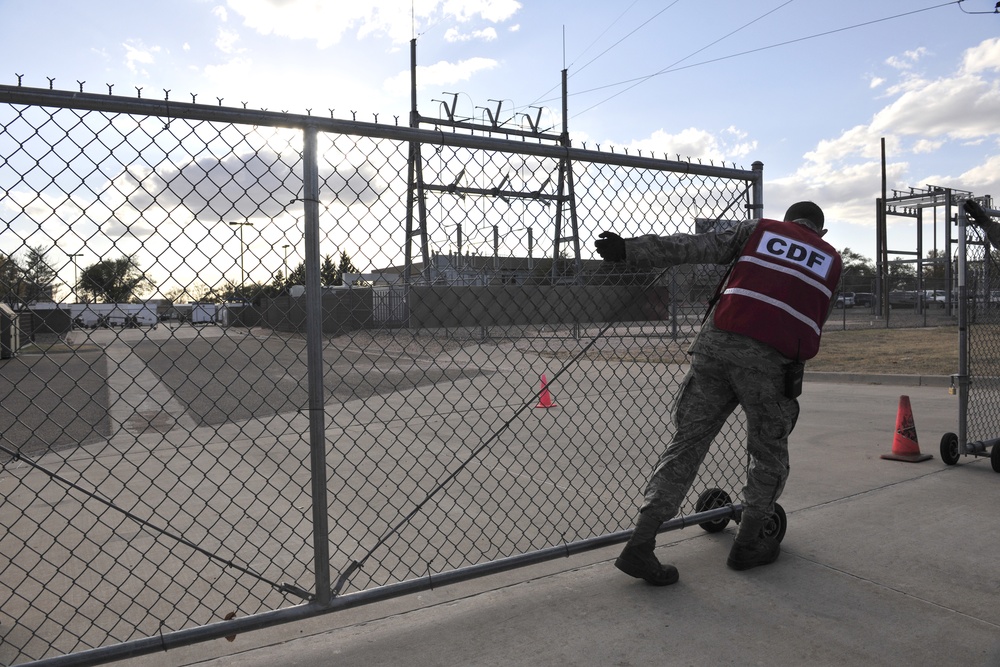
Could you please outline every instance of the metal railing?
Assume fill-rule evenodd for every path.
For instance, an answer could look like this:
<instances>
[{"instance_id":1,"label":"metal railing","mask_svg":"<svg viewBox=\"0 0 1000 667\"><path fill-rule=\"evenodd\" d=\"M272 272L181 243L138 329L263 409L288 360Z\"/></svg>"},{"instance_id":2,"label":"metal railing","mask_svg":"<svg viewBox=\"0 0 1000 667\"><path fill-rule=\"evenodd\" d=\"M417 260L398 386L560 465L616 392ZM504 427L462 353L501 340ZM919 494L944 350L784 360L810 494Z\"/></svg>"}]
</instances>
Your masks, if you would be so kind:
<instances>
[{"instance_id":1,"label":"metal railing","mask_svg":"<svg viewBox=\"0 0 1000 667\"><path fill-rule=\"evenodd\" d=\"M634 275L611 269L590 255L591 239L606 228L628 235L694 230L695 221L761 213L761 167L746 170L479 135L204 105L0 86L1 292L16 313L55 307L72 328L26 341L0 365L0 663L95 664L282 623L620 541L631 527L642 484L671 431L671 399L685 372L685 345L700 325L704 297L719 275L716 266ZM739 494L745 469L741 413L722 433L684 511L706 487ZM152 324L139 312L121 328L95 315L101 303L141 301L158 314ZM557 225L557 214L576 216L577 236ZM367 276L344 286L345 274Z\"/></svg>"}]
</instances>

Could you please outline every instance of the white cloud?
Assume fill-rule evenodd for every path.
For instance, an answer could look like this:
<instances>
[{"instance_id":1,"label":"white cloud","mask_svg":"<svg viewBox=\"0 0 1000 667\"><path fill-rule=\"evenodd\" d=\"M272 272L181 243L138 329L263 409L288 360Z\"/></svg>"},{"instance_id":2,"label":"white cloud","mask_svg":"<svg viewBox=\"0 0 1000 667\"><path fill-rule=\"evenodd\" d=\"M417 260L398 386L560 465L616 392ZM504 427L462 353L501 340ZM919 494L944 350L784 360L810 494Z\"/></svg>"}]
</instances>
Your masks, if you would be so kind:
<instances>
[{"instance_id":1,"label":"white cloud","mask_svg":"<svg viewBox=\"0 0 1000 667\"><path fill-rule=\"evenodd\" d=\"M140 66L142 65L149 65L155 62L154 54L159 53L161 49L157 46L151 47L146 47L140 40L130 39L121 45L125 48L126 53L125 57L126 65L131 72L148 76L148 72Z\"/></svg>"},{"instance_id":2,"label":"white cloud","mask_svg":"<svg viewBox=\"0 0 1000 667\"><path fill-rule=\"evenodd\" d=\"M912 151L916 154L927 153L931 153L943 146L945 142L940 140L935 141L923 139L919 139L913 146Z\"/></svg>"},{"instance_id":3,"label":"white cloud","mask_svg":"<svg viewBox=\"0 0 1000 667\"><path fill-rule=\"evenodd\" d=\"M489 41L493 41L497 39L497 33L495 29L491 27L481 30L476 30L470 33L463 33L454 27L447 30L444 35L445 41L454 43L457 42L465 42L474 40Z\"/></svg>"},{"instance_id":4,"label":"white cloud","mask_svg":"<svg viewBox=\"0 0 1000 667\"><path fill-rule=\"evenodd\" d=\"M105 204L113 205L113 215L108 216L108 222L131 224L159 214L164 219L176 215L180 206L191 213L180 217L187 219L221 220L231 216L242 219L270 220L284 213L289 203L301 191L301 182L294 169L298 154L283 155L268 148L261 148L251 153L229 155L221 159L206 154L182 165L165 162L152 169L145 167L129 167L112 179ZM323 165L321 176L326 196L347 207L359 202L370 207L383 187L378 175L370 165L345 160L334 166Z\"/></svg>"},{"instance_id":5,"label":"white cloud","mask_svg":"<svg viewBox=\"0 0 1000 667\"><path fill-rule=\"evenodd\" d=\"M808 199L818 202L824 210L830 232L826 239L836 247L856 246L857 237L868 238L875 223L873 211L881 177L881 165L879 161L872 160L850 165L840 165L828 163L808 163L789 176L774 179L766 178L765 193L765 216L778 217L795 201ZM911 166L906 162L892 161L886 164L886 175L890 183L902 182Z\"/></svg>"},{"instance_id":6,"label":"white cloud","mask_svg":"<svg viewBox=\"0 0 1000 667\"><path fill-rule=\"evenodd\" d=\"M216 48L217 48L224 53L229 54L235 53L238 50L235 46L236 42L240 39L239 35L235 30L220 29L215 43Z\"/></svg>"},{"instance_id":7,"label":"white cloud","mask_svg":"<svg viewBox=\"0 0 1000 667\"><path fill-rule=\"evenodd\" d=\"M869 83L869 87L873 89L880 87L885 81L883 77L872 76Z\"/></svg>"},{"instance_id":8,"label":"white cloud","mask_svg":"<svg viewBox=\"0 0 1000 667\"><path fill-rule=\"evenodd\" d=\"M1000 152L988 158L981 164L976 166L960 175L960 182L965 184L967 188L973 189L978 192L1000 193ZM994 194L995 200L998 195Z\"/></svg>"},{"instance_id":9,"label":"white cloud","mask_svg":"<svg viewBox=\"0 0 1000 667\"><path fill-rule=\"evenodd\" d=\"M975 74L990 70L995 71L1000 70L1000 38L995 38L983 42L975 47L968 49L964 55L961 73L966 74Z\"/></svg>"},{"instance_id":10,"label":"white cloud","mask_svg":"<svg viewBox=\"0 0 1000 667\"><path fill-rule=\"evenodd\" d=\"M647 138L631 142L627 147L630 152L637 151L671 159L697 159L713 162L735 162L752 154L757 148L757 142L747 140L747 134L732 126L717 134L702 129L691 127L674 134L668 133L661 129L656 131Z\"/></svg>"},{"instance_id":11,"label":"white cloud","mask_svg":"<svg viewBox=\"0 0 1000 667\"><path fill-rule=\"evenodd\" d=\"M465 22L477 19L493 23L505 22L520 9L521 5L514 0L356 0L341 2L316 2L312 0L228 0L229 9L243 16L246 26L264 34L273 34L290 38L315 40L322 49L340 42L344 35L353 31L359 39L371 36L385 36L395 43L402 43L410 40L414 33L443 20Z\"/></svg>"},{"instance_id":12,"label":"white cloud","mask_svg":"<svg viewBox=\"0 0 1000 667\"><path fill-rule=\"evenodd\" d=\"M839 137L829 140L821 140L812 151L807 152L804 156L807 161L819 164L826 164L854 157L869 159L877 157L880 153L880 136L870 125L858 125L841 133Z\"/></svg>"},{"instance_id":13,"label":"white cloud","mask_svg":"<svg viewBox=\"0 0 1000 667\"><path fill-rule=\"evenodd\" d=\"M228 22L228 12L224 6L219 5L212 8L212 14L216 16L220 21L224 22Z\"/></svg>"},{"instance_id":14,"label":"white cloud","mask_svg":"<svg viewBox=\"0 0 1000 667\"><path fill-rule=\"evenodd\" d=\"M927 48L920 47L916 49L904 52L901 56L893 56L886 59L886 63L895 69L906 70L911 69L914 65L928 53Z\"/></svg>"},{"instance_id":15,"label":"white cloud","mask_svg":"<svg viewBox=\"0 0 1000 667\"><path fill-rule=\"evenodd\" d=\"M497 61L490 59L477 57L454 63L442 61L430 66L417 66L417 81L419 90L429 86L447 85L468 80L477 72L492 69L498 66ZM395 95L405 94L409 90L410 82L410 71L405 71L385 81L383 87L386 92Z\"/></svg>"},{"instance_id":16,"label":"white cloud","mask_svg":"<svg viewBox=\"0 0 1000 667\"><path fill-rule=\"evenodd\" d=\"M131 222L127 222L113 218L101 226L101 232L110 239L120 239L123 237L130 236L141 241L150 237L157 232L155 227L145 220L138 220Z\"/></svg>"},{"instance_id":17,"label":"white cloud","mask_svg":"<svg viewBox=\"0 0 1000 667\"><path fill-rule=\"evenodd\" d=\"M458 21L467 21L479 16L488 21L496 23L507 20L521 8L521 4L515 0L445 0L443 10L446 15L454 16Z\"/></svg>"},{"instance_id":18,"label":"white cloud","mask_svg":"<svg viewBox=\"0 0 1000 667\"><path fill-rule=\"evenodd\" d=\"M898 96L911 91L919 91L926 87L930 82L913 73L906 73L904 77L886 88L886 97Z\"/></svg>"},{"instance_id":19,"label":"white cloud","mask_svg":"<svg viewBox=\"0 0 1000 667\"><path fill-rule=\"evenodd\" d=\"M960 76L955 78L932 81L917 89L907 91L897 100L877 113L872 122L872 129L880 134L889 132L907 135L968 139L997 133L1000 129L996 122L1000 115L1000 80L988 81L974 76Z\"/></svg>"}]
</instances>

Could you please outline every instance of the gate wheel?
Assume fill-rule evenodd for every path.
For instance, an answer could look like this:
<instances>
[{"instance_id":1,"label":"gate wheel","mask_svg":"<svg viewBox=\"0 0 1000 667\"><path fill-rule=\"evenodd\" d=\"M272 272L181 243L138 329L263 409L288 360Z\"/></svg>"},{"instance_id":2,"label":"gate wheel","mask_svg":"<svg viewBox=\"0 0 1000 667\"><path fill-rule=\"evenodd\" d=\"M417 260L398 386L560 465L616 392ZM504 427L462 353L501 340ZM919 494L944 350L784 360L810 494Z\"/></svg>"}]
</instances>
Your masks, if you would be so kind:
<instances>
[{"instance_id":1,"label":"gate wheel","mask_svg":"<svg viewBox=\"0 0 1000 667\"><path fill-rule=\"evenodd\" d=\"M731 498L724 490L717 488L711 488L701 493L695 503L695 509L698 513L731 505ZM715 533L724 530L730 521L730 517L722 517L717 519L701 523L700 527L704 530L710 533Z\"/></svg>"},{"instance_id":2,"label":"gate wheel","mask_svg":"<svg viewBox=\"0 0 1000 667\"><path fill-rule=\"evenodd\" d=\"M959 459L959 447L958 436L954 433L948 432L942 436L940 444L940 455L945 464L950 465L954 465L958 463ZM997 470L998 463L994 461L994 469Z\"/></svg>"},{"instance_id":3,"label":"gate wheel","mask_svg":"<svg viewBox=\"0 0 1000 667\"><path fill-rule=\"evenodd\" d=\"M774 503L774 512L764 524L762 530L762 534L767 537L771 537L780 543L785 535L787 527L787 518L785 512L780 504Z\"/></svg>"}]
</instances>

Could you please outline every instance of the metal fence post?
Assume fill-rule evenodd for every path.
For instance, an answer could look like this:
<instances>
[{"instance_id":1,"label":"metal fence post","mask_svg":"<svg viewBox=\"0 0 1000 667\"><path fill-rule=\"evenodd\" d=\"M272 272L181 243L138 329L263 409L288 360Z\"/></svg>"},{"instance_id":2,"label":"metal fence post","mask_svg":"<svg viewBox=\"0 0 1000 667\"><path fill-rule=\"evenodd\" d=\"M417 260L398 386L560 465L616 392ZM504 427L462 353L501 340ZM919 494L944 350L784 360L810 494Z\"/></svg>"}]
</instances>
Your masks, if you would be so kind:
<instances>
[{"instance_id":1,"label":"metal fence post","mask_svg":"<svg viewBox=\"0 0 1000 667\"><path fill-rule=\"evenodd\" d=\"M306 335L307 339L309 430L314 551L316 603L327 607L330 600L330 572L325 432L325 419L322 344L323 318L320 270L319 187L317 141L317 127L308 124L303 131L303 191L306 285Z\"/></svg>"},{"instance_id":2,"label":"metal fence post","mask_svg":"<svg viewBox=\"0 0 1000 667\"><path fill-rule=\"evenodd\" d=\"M960 206L957 218L958 228L957 233L959 321L959 356L958 381L959 398L958 453L963 454L968 453L967 446L968 437L969 375L968 335L969 319L968 267L967 218L964 210ZM950 196L947 209L950 214Z\"/></svg>"},{"instance_id":3,"label":"metal fence post","mask_svg":"<svg viewBox=\"0 0 1000 667\"><path fill-rule=\"evenodd\" d=\"M763 199L763 162L759 161L755 161L752 165L753 177L753 184L751 193L750 212L749 218L756 219L763 217L764 208Z\"/></svg>"}]
</instances>

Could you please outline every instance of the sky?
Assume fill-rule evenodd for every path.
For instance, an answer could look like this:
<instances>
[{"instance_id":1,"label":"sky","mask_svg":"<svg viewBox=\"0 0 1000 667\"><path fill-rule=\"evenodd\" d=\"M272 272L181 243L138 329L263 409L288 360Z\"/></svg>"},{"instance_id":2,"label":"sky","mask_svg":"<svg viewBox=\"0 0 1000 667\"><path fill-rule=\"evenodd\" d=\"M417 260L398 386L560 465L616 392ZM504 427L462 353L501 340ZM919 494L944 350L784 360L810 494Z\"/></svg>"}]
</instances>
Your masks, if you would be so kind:
<instances>
[{"instance_id":1,"label":"sky","mask_svg":"<svg viewBox=\"0 0 1000 667\"><path fill-rule=\"evenodd\" d=\"M885 141L888 190L943 186L1000 198L1000 15L993 0L852 0L664 1L549 0L95 0L0 0L0 82L9 84L62 89L131 94L140 87L144 97L189 99L289 111L332 109L339 118L408 117L410 40L417 38L418 109L433 117L447 93L458 93L458 116L481 117L500 100L501 115L509 116L543 106L543 123L561 123L559 89L562 69L569 76L568 125L574 146L639 148L661 154L748 168L755 160L764 163L764 217L781 217L787 205L804 198L818 202L826 212L829 243L875 257L875 201L881 190L881 142ZM889 247L914 247L916 235L913 221L891 218ZM930 226L924 232L924 248L936 243Z\"/></svg>"}]
</instances>

